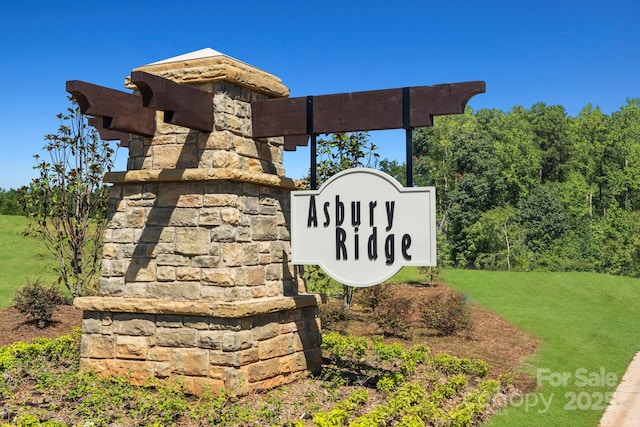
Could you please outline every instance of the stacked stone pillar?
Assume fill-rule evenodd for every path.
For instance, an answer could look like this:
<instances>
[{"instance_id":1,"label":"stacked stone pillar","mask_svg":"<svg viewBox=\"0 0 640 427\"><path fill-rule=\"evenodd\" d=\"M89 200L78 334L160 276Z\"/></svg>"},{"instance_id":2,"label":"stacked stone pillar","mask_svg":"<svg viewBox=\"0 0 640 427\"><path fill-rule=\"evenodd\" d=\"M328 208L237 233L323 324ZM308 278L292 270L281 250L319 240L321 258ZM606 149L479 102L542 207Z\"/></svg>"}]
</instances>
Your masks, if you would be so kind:
<instances>
[{"instance_id":1,"label":"stacked stone pillar","mask_svg":"<svg viewBox=\"0 0 640 427\"><path fill-rule=\"evenodd\" d=\"M320 336L316 296L305 294L303 284L290 262L289 221L290 209L289 194L295 183L283 175L281 138L253 139L251 132L251 100L288 96L288 89L274 76L214 51L212 56L179 58L145 66L138 69L213 93L215 128L208 133L163 123L163 112L157 112L155 135L151 138L135 138L130 141L127 172L108 173L104 179L111 184L109 222L104 241L104 256L98 297L77 298L74 305L84 310L81 352L81 366L105 374L127 375L134 384L150 378L179 379L194 393L224 389L240 394L288 383L306 371L318 369L321 363Z\"/></svg>"}]
</instances>

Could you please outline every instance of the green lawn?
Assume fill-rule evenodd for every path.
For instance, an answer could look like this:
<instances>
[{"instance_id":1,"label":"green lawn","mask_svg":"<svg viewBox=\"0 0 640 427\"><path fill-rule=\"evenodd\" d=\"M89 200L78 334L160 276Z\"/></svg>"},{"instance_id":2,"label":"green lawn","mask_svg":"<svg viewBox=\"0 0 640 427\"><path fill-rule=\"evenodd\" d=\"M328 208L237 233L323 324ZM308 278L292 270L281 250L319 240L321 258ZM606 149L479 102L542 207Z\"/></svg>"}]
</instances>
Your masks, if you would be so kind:
<instances>
[{"instance_id":1,"label":"green lawn","mask_svg":"<svg viewBox=\"0 0 640 427\"><path fill-rule=\"evenodd\" d=\"M57 276L53 270L55 259L46 250L43 244L35 238L23 236L28 222L25 217L0 215L0 309L11 305L15 291L30 281L32 282L41 279L43 284L54 283Z\"/></svg>"},{"instance_id":2,"label":"green lawn","mask_svg":"<svg viewBox=\"0 0 640 427\"><path fill-rule=\"evenodd\" d=\"M539 380L539 389L520 400L513 401L512 407L492 419L489 426L597 426L609 399L635 353L640 350L640 279L629 278L591 273L554 273L540 272L528 273L446 270L443 278L447 284L465 293L473 301L503 316L511 322L543 340L542 349L523 367Z\"/></svg>"}]
</instances>

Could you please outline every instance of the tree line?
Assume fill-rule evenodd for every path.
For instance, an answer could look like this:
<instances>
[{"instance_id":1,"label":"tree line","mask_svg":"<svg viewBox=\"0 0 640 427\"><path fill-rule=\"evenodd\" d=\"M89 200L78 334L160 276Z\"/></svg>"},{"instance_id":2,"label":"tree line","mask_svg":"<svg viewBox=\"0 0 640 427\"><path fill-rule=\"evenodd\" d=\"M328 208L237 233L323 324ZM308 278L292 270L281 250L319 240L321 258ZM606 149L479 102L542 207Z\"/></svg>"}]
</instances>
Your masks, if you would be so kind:
<instances>
[{"instance_id":1,"label":"tree line","mask_svg":"<svg viewBox=\"0 0 640 427\"><path fill-rule=\"evenodd\" d=\"M24 189L15 189L11 188L7 190L0 188L0 215L27 215L26 209L22 200L24 193Z\"/></svg>"},{"instance_id":2,"label":"tree line","mask_svg":"<svg viewBox=\"0 0 640 427\"><path fill-rule=\"evenodd\" d=\"M435 118L434 127L418 129L414 132L414 180L417 185L436 186L437 202L439 266L501 270L591 271L640 277L640 99L630 99L617 111L607 115L598 107L587 105L574 117L569 116L563 106L538 103L528 109L517 105L507 112L494 109L468 110L463 114ZM404 165L386 160L379 163L381 168L399 178L403 176Z\"/></svg>"}]
</instances>

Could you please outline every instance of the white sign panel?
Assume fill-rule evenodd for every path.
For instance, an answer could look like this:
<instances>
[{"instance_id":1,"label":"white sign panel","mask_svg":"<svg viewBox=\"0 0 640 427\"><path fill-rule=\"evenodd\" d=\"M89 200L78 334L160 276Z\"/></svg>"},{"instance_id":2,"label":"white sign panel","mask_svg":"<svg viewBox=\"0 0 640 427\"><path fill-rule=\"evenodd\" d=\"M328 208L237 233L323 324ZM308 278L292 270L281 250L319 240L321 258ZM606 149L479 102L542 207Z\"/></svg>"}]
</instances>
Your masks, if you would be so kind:
<instances>
[{"instance_id":1,"label":"white sign panel","mask_svg":"<svg viewBox=\"0 0 640 427\"><path fill-rule=\"evenodd\" d=\"M294 264L318 264L334 279L344 284L360 287L376 285L390 278L404 265L423 266L436 266L435 187L405 188L389 175L373 169L355 168L341 172L329 179L319 190L291 192L291 234L292 260Z\"/></svg>"}]
</instances>

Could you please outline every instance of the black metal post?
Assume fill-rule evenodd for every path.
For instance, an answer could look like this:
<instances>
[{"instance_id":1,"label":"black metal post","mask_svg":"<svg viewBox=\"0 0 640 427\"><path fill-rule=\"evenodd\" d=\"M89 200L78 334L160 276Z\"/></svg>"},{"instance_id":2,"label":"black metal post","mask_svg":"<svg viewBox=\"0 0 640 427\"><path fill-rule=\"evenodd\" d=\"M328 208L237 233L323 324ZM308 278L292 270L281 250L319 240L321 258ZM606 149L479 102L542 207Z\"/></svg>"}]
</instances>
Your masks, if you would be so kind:
<instances>
[{"instance_id":1,"label":"black metal post","mask_svg":"<svg viewBox=\"0 0 640 427\"><path fill-rule=\"evenodd\" d=\"M311 134L310 137L310 163L311 167L310 176L310 184L311 190L317 190L317 153L316 134Z\"/></svg>"},{"instance_id":2,"label":"black metal post","mask_svg":"<svg viewBox=\"0 0 640 427\"><path fill-rule=\"evenodd\" d=\"M317 151L316 136L313 130L313 96L307 96L306 123L306 131L310 138L310 184L311 190L317 190Z\"/></svg>"},{"instance_id":3,"label":"black metal post","mask_svg":"<svg viewBox=\"0 0 640 427\"><path fill-rule=\"evenodd\" d=\"M406 147L406 182L405 187L413 187L413 130L410 124L410 88L406 86L403 90L403 102L402 109L403 127L406 132L406 139L405 143Z\"/></svg>"},{"instance_id":4,"label":"black metal post","mask_svg":"<svg viewBox=\"0 0 640 427\"><path fill-rule=\"evenodd\" d=\"M409 128L406 131L406 187L413 187L413 129Z\"/></svg>"}]
</instances>

